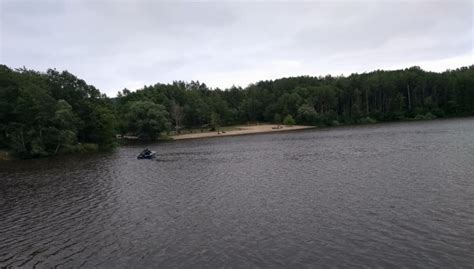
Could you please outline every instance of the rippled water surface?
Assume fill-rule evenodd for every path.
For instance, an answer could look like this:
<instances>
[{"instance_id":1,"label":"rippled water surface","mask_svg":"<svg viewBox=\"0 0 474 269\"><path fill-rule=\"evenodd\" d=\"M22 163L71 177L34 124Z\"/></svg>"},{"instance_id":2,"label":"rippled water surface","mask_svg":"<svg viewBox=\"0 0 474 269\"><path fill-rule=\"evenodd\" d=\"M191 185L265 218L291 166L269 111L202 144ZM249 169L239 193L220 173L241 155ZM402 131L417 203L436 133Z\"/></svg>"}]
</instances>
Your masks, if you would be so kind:
<instances>
[{"instance_id":1,"label":"rippled water surface","mask_svg":"<svg viewBox=\"0 0 474 269\"><path fill-rule=\"evenodd\" d=\"M99 267L103 268L226 267L248 268L253 267L390 267L394 266L451 268L474 266L474 119L466 119L373 125L273 134L173 142L147 145L160 154L158 161L136 160L136 156L144 146L125 146L111 153L0 164L0 267Z\"/></svg>"}]
</instances>

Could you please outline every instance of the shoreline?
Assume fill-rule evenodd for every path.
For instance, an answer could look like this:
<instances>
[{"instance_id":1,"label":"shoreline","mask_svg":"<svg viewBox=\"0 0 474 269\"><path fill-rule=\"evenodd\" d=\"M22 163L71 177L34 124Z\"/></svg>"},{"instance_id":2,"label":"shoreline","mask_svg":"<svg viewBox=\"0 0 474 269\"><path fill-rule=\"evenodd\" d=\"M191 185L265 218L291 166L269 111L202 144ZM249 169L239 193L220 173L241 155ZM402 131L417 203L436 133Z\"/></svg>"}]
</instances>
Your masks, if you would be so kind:
<instances>
[{"instance_id":1,"label":"shoreline","mask_svg":"<svg viewBox=\"0 0 474 269\"><path fill-rule=\"evenodd\" d=\"M236 130L231 130L223 132L218 133L214 131L214 132L193 133L168 136L173 140L179 140L200 139L205 138L224 137L239 136L243 135L260 134L272 133L293 131L300 130L311 129L316 128L316 126L296 125L290 126L280 125L280 128L276 129L277 125L273 124L264 124L260 125L251 125L249 126L245 125L235 126Z\"/></svg>"}]
</instances>

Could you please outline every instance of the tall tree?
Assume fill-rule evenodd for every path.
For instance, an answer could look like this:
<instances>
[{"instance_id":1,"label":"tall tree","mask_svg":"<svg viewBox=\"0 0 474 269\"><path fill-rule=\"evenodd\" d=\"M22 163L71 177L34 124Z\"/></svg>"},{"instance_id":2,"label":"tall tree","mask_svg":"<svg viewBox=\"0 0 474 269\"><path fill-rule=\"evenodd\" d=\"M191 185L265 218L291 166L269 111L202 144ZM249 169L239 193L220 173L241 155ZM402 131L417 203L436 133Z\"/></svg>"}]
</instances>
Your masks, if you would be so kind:
<instances>
[{"instance_id":1,"label":"tall tree","mask_svg":"<svg viewBox=\"0 0 474 269\"><path fill-rule=\"evenodd\" d=\"M170 130L171 124L168 120L168 114L164 106L156 104L150 101L134 101L129 104L128 111L126 115L128 125L128 129L131 133L140 137L145 138L152 140L155 140L160 137L162 131Z\"/></svg>"},{"instance_id":2,"label":"tall tree","mask_svg":"<svg viewBox=\"0 0 474 269\"><path fill-rule=\"evenodd\" d=\"M182 106L179 105L173 100L171 104L171 116L174 121L176 134L179 134L182 127L182 123L185 116L184 110Z\"/></svg>"}]
</instances>

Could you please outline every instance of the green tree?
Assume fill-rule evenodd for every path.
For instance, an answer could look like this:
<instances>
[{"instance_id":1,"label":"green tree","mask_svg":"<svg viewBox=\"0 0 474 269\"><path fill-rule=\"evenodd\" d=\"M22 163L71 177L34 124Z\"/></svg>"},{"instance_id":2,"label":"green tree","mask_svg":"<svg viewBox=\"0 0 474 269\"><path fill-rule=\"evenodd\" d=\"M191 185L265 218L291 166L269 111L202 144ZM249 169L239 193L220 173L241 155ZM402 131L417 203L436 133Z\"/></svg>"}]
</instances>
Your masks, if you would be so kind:
<instances>
[{"instance_id":1,"label":"green tree","mask_svg":"<svg viewBox=\"0 0 474 269\"><path fill-rule=\"evenodd\" d=\"M279 110L281 114L297 114L297 111L303 100L297 93L285 93L278 99L278 103L280 108Z\"/></svg>"},{"instance_id":2,"label":"green tree","mask_svg":"<svg viewBox=\"0 0 474 269\"><path fill-rule=\"evenodd\" d=\"M175 124L175 128L176 134L179 134L182 127L182 123L185 116L184 110L182 106L179 105L173 100L171 104L171 116Z\"/></svg>"},{"instance_id":3,"label":"green tree","mask_svg":"<svg viewBox=\"0 0 474 269\"><path fill-rule=\"evenodd\" d=\"M314 108L314 107L308 104L304 104L300 106L298 110L298 114L297 118L299 122L306 124L314 124L316 121L318 114Z\"/></svg>"},{"instance_id":4,"label":"green tree","mask_svg":"<svg viewBox=\"0 0 474 269\"><path fill-rule=\"evenodd\" d=\"M282 120L282 119L280 114L276 113L274 116L274 123L279 124L277 125L281 124Z\"/></svg>"},{"instance_id":5,"label":"green tree","mask_svg":"<svg viewBox=\"0 0 474 269\"><path fill-rule=\"evenodd\" d=\"M136 135L143 138L147 138L153 140L157 139L160 135L161 132L165 131L170 128L170 123L168 119L168 114L164 106L156 104L150 101L134 101L129 104L128 111L126 117L128 125L128 131L132 134Z\"/></svg>"},{"instance_id":6,"label":"green tree","mask_svg":"<svg viewBox=\"0 0 474 269\"><path fill-rule=\"evenodd\" d=\"M57 105L57 109L55 113L53 121L55 125L56 130L52 132L56 133L56 145L54 151L54 155L56 155L61 147L67 148L72 146L76 143L77 137L77 131L76 126L78 121L77 117L73 113L71 105L64 100L59 100Z\"/></svg>"},{"instance_id":7,"label":"green tree","mask_svg":"<svg viewBox=\"0 0 474 269\"><path fill-rule=\"evenodd\" d=\"M88 124L91 128L92 132L91 138L93 143L98 144L101 149L108 149L112 148L116 146L116 136L118 128L118 122L111 108L104 105L100 106L95 106L91 114L91 119Z\"/></svg>"},{"instance_id":8,"label":"green tree","mask_svg":"<svg viewBox=\"0 0 474 269\"><path fill-rule=\"evenodd\" d=\"M293 126L295 123L295 121L293 117L291 116L293 115L288 114L290 115L288 115L284 118L283 123L288 126Z\"/></svg>"},{"instance_id":9,"label":"green tree","mask_svg":"<svg viewBox=\"0 0 474 269\"><path fill-rule=\"evenodd\" d=\"M335 108L338 100L337 99L337 94L338 90L336 87L330 86L318 86L320 87L316 87L310 88L310 90L312 98L312 102L315 106L318 113L324 114L329 112Z\"/></svg>"},{"instance_id":10,"label":"green tree","mask_svg":"<svg viewBox=\"0 0 474 269\"><path fill-rule=\"evenodd\" d=\"M219 135L220 131L220 120L221 122L219 114L215 113L212 113L211 116L211 121L210 123L214 130L216 130L218 133Z\"/></svg>"}]
</instances>

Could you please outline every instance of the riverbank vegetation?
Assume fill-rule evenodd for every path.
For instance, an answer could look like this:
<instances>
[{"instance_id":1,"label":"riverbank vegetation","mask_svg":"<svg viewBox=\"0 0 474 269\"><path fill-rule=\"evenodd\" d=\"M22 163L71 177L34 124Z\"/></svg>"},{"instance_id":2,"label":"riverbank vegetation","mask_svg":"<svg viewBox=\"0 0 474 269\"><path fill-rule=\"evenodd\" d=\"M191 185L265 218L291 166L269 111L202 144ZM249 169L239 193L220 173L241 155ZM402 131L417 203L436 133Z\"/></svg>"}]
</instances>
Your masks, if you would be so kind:
<instances>
[{"instance_id":1,"label":"riverbank vegetation","mask_svg":"<svg viewBox=\"0 0 474 269\"><path fill-rule=\"evenodd\" d=\"M114 147L115 141L116 115L112 100L103 95L93 86L65 71L61 72L49 70L45 73L24 69L12 70L4 66L0 66L0 147L14 153L18 158L31 158L47 156L70 152L85 152Z\"/></svg>"},{"instance_id":2,"label":"riverbank vegetation","mask_svg":"<svg viewBox=\"0 0 474 269\"><path fill-rule=\"evenodd\" d=\"M24 69L13 70L5 66L0 66L0 149L7 150L22 158L40 157L70 152L77 152L111 148L115 145L116 134L136 136L140 138L154 140L159 138L160 134L207 128L219 131L219 127L256 122L266 122L307 125L326 126L405 120L420 120L436 118L474 115L474 66L438 73L424 71L417 67L393 71L380 71L336 77L331 76L319 77L303 76L255 82L245 88L213 89L197 81L186 82L178 81L168 84L154 84L132 92L127 89L119 91L117 98L108 98L93 86L65 71L49 70L45 73Z\"/></svg>"}]
</instances>

